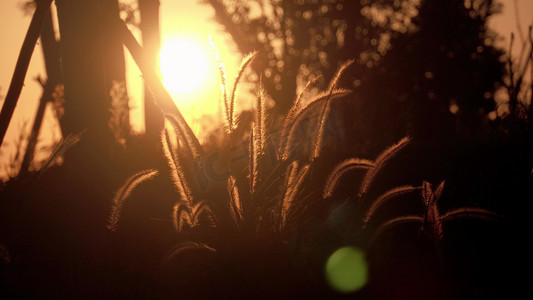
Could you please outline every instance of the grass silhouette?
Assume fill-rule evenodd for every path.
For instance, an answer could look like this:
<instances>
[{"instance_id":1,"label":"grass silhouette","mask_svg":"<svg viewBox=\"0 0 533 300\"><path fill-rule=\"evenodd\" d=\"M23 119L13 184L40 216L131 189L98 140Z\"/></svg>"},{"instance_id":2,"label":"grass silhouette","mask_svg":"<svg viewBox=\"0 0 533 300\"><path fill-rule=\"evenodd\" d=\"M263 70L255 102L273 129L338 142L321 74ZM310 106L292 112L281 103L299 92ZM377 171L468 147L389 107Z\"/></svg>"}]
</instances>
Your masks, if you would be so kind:
<instances>
[{"instance_id":1,"label":"grass silhouette","mask_svg":"<svg viewBox=\"0 0 533 300\"><path fill-rule=\"evenodd\" d=\"M453 167L440 168L434 157L452 152L448 148L426 149L420 141L406 137L379 153L371 160L335 153L346 149L329 149L327 141L334 100L347 96L351 91L338 86L340 77L352 61L342 64L325 91L305 99L306 93L322 79L314 76L294 100L288 113L279 123L279 133L266 105L266 96L259 80L251 124L235 114L239 83L254 57L254 53L244 59L234 85L230 88L221 62L222 107L225 126L222 142L211 150L200 144L188 125L167 102L168 98L156 81L154 91L165 115L165 127L161 133L161 150L152 166L140 159L142 152L129 152L125 156L123 184L95 185L93 179L75 166L54 167L55 161L82 138L82 134L65 137L36 177L13 180L3 187L0 214L0 287L7 286L21 295L30 285L36 294L69 298L82 295L93 298L167 298L179 295L186 298L219 297L242 298L308 296L320 298L350 297L395 299L424 292L437 299L446 299L439 292L449 290L464 298L479 291L478 286L455 278L461 272L473 268L470 261L495 254L507 256L515 251L509 246L517 227L504 227L514 220L488 200L505 197L521 200L531 181L529 164L526 176L512 168L523 164L527 151L482 168L492 176L475 178L482 164L471 166L468 160L482 156L483 163L503 152L500 148L488 154L476 150L488 148L483 143L464 156L463 144L459 144L460 151L450 154ZM362 248L369 262L370 278L368 285L355 295L338 295L328 287L323 277L325 262L334 251L348 245ZM226 172L215 179L209 175L212 159ZM488 186L492 198L474 193L478 185ZM247 148L244 159L233 159L233 148ZM446 263L460 271L441 272ZM480 287L490 291L493 281L487 280ZM508 283L496 290L505 292L514 285ZM62 277L52 274L51 269L61 271ZM437 288L428 284L433 275ZM504 205L515 206L517 201L507 201ZM462 254L471 248L474 255ZM510 269L499 267L491 272ZM525 149L520 143L514 149ZM142 72L151 72L145 65ZM500 237L509 233L509 240Z\"/></svg>"},{"instance_id":2,"label":"grass silhouette","mask_svg":"<svg viewBox=\"0 0 533 300\"><path fill-rule=\"evenodd\" d=\"M185 279L192 273L198 273L203 263L193 266L180 261L192 256L207 259L222 268L237 255L247 256L261 249L272 249L277 260L288 261L294 255L306 253L298 265L299 270L313 270L311 277L299 278L303 282L315 282L319 262L325 261L327 252L343 244L327 238L332 220L343 214L358 216L345 223L340 239L349 243L363 245L366 251L371 251L384 233L401 224L416 222L421 225L420 229L436 246L435 250L440 256L442 251L439 242L445 231L442 223L459 218L497 220L506 220L502 215L480 208L467 207L452 209L441 215L436 205L444 190L444 180L435 190L425 179L420 186L402 185L388 190L375 197L368 193L378 191L371 188L376 180L399 153L409 145L412 139L405 137L376 156L375 160L349 158L339 163L325 179L321 200L313 199L313 184L320 169L324 130L331 100L347 95L351 92L337 87L338 79L351 62L342 65L326 91L309 100L305 106L301 107L305 90L318 82L320 76L310 80L300 95L296 98L283 123L276 148L267 146L270 130L266 126L267 112L260 79L256 100L254 117L248 133L241 136L236 135L235 98L239 79L256 54L251 54L244 59L230 94L227 90L226 78L222 66L220 70L223 91L222 104L226 127L225 148L247 142L248 150L246 163L224 158L222 165L227 166L228 173L222 188L206 193L200 190L196 181L205 171L205 150L186 134L180 121L170 113L165 114L166 125L161 135L162 148L167 164L169 176L176 192L175 198L166 200L173 203L169 218L175 233L173 245L167 248L161 260L166 269L178 273L176 280L194 281L201 286L201 279ZM424 209L423 214L394 216L382 222L376 215L392 203L409 205L414 193L420 191ZM351 190L351 197L332 210L331 200L336 196L341 180L354 170L364 170L364 174ZM311 151L300 153L296 145L304 142L297 138L296 132L311 110L319 111L313 136L308 141ZM117 194L123 195L121 204L130 194L135 177L151 177L158 171L148 170L130 178ZM230 273L250 268L260 273L266 262L253 259L246 265L234 266ZM319 233L310 233L307 228L314 222L321 222ZM310 217L317 210L331 210L325 218ZM309 250L328 240L325 249L314 252ZM195 271L178 271L185 266ZM321 286L322 292L328 291L327 287ZM255 292L262 291L253 284ZM314 241L306 241L309 235ZM121 216L113 211L112 216Z\"/></svg>"}]
</instances>

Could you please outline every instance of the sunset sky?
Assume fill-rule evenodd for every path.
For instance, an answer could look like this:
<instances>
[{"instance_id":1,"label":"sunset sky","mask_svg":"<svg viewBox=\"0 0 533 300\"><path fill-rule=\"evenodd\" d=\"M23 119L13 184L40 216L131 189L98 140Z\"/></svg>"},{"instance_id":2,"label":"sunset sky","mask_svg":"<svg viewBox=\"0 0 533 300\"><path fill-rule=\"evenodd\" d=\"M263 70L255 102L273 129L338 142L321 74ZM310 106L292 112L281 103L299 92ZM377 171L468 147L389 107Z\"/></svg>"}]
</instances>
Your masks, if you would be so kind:
<instances>
[{"instance_id":1,"label":"sunset sky","mask_svg":"<svg viewBox=\"0 0 533 300\"><path fill-rule=\"evenodd\" d=\"M184 57L198 68L200 81L197 85L192 82L182 84L196 88L191 90L178 87L173 88L172 78L164 78L164 81L183 114L187 117L192 128L197 130L200 125L197 120L203 114L216 114L219 96L218 74L215 56L209 42L209 35L212 37L220 53L221 59L225 64L230 83L242 57L235 49L228 35L224 34L221 27L213 21L213 12L211 7L199 4L197 0L183 0L177 1L161 0L161 27L163 48L168 53L162 56L166 58L165 65L171 64L173 50L172 46L183 42L197 45L196 53L174 53L178 57ZM5 97L24 36L29 24L30 16L26 16L20 8L21 0L2 0L0 4L0 35L2 39L0 46L0 102ZM31 62L25 85L5 140L6 148L3 144L0 154L0 169L13 152L12 149L23 123L27 121L26 130L31 126L41 92L40 85L33 79L39 75L45 77L41 49L37 47ZM492 18L490 26L502 35L501 46L507 47L510 33L515 32L519 45L515 14L515 4L518 5L519 18L523 32L527 35L528 26L533 20L533 0L503 0L503 13ZM128 84L130 100L132 125L133 129L138 132L143 130L142 95L142 83L139 70L135 66L128 54ZM53 113L49 110L45 117L44 125L41 132L43 142L60 139ZM193 71L189 77L195 77ZM180 78L177 73L174 78Z\"/></svg>"}]
</instances>

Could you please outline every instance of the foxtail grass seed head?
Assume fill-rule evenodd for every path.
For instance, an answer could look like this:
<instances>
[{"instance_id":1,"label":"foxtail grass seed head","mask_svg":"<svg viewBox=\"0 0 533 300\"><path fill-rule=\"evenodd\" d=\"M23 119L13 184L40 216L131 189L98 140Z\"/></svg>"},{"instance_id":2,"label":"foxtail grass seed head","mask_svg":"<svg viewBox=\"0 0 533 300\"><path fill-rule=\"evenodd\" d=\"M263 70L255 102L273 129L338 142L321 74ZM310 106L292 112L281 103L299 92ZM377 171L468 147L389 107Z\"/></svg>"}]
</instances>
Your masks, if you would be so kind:
<instances>
[{"instance_id":1,"label":"foxtail grass seed head","mask_svg":"<svg viewBox=\"0 0 533 300\"><path fill-rule=\"evenodd\" d=\"M179 201L173 206L172 217L174 229L178 232L180 232L184 229L184 225L190 226L188 227L193 228L194 226L189 205L184 201Z\"/></svg>"},{"instance_id":2,"label":"foxtail grass seed head","mask_svg":"<svg viewBox=\"0 0 533 300\"><path fill-rule=\"evenodd\" d=\"M402 149L410 142L410 137L404 137L397 143L388 148L379 155L376 159L373 167L368 170L362 182L359 192L359 198L362 198L367 192L370 186L374 179L379 173L381 170L387 163L391 159Z\"/></svg>"},{"instance_id":3,"label":"foxtail grass seed head","mask_svg":"<svg viewBox=\"0 0 533 300\"><path fill-rule=\"evenodd\" d=\"M227 78L224 63L221 61L218 50L211 36L209 36L210 43L213 50L214 50L219 72L221 89L222 95L223 112L226 128L231 135L233 128L231 122L230 110L227 93Z\"/></svg>"},{"instance_id":4,"label":"foxtail grass seed head","mask_svg":"<svg viewBox=\"0 0 533 300\"><path fill-rule=\"evenodd\" d=\"M240 200L239 192L237 187L235 178L231 174L227 182L227 187L230 200L229 206L230 212L235 223L237 224L241 224L243 220L243 215L242 206Z\"/></svg>"},{"instance_id":5,"label":"foxtail grass seed head","mask_svg":"<svg viewBox=\"0 0 533 300\"><path fill-rule=\"evenodd\" d=\"M281 134L280 135L280 139L278 149L278 157L283 160L285 160L284 154L285 150L288 140L290 128L293 123L297 113L300 108L300 104L302 100L304 93L313 85L320 79L322 78L321 74L320 76L315 77L311 80L309 80L294 102L286 116L284 122Z\"/></svg>"},{"instance_id":6,"label":"foxtail grass seed head","mask_svg":"<svg viewBox=\"0 0 533 300\"><path fill-rule=\"evenodd\" d=\"M170 169L170 175L175 186L181 198L181 200L186 201L192 204L193 200L192 193L190 189L184 173L180 164L179 157L177 151L173 147L171 142L170 137L169 131L165 128L162 132L162 147Z\"/></svg>"},{"instance_id":7,"label":"foxtail grass seed head","mask_svg":"<svg viewBox=\"0 0 533 300\"><path fill-rule=\"evenodd\" d=\"M185 201L178 201L174 206L172 215L173 223L175 230L179 232L183 231L185 224L190 228L194 228L199 225L201 215L205 215L214 224L214 219L213 214L210 208L205 201L201 201L195 204L191 204Z\"/></svg>"},{"instance_id":8,"label":"foxtail grass seed head","mask_svg":"<svg viewBox=\"0 0 533 300\"><path fill-rule=\"evenodd\" d=\"M148 170L141 171L128 178L125 183L117 192L114 197L112 201L111 211L106 227L114 232L117 227L120 217L122 211L122 207L125 201L130 195L133 190L141 183L152 178L158 174L158 171L150 169Z\"/></svg>"},{"instance_id":9,"label":"foxtail grass seed head","mask_svg":"<svg viewBox=\"0 0 533 300\"><path fill-rule=\"evenodd\" d=\"M354 60L349 60L340 66L334 77L330 83L328 90L328 95L324 104L319 122L318 129L316 133L315 140L313 148L313 153L311 159L312 160L316 159L320 154L322 143L324 136L324 129L327 122L327 116L329 115L330 107L330 102L333 91L335 90L341 75L351 64L353 64Z\"/></svg>"},{"instance_id":10,"label":"foxtail grass seed head","mask_svg":"<svg viewBox=\"0 0 533 300\"><path fill-rule=\"evenodd\" d=\"M239 83L246 68L253 60L257 53L258 52L252 52L245 57L242 62L236 77L235 80L232 91L230 102L227 106L229 110L230 111L226 113L230 118L228 123L232 126L231 130L232 132L234 128L235 114L235 104Z\"/></svg>"},{"instance_id":11,"label":"foxtail grass seed head","mask_svg":"<svg viewBox=\"0 0 533 300\"><path fill-rule=\"evenodd\" d=\"M331 197L339 184L341 179L343 175L353 170L358 169L369 169L374 166L373 162L369 160L356 158L350 158L337 165L330 175L328 177L325 188L323 194L323 198Z\"/></svg>"},{"instance_id":12,"label":"foxtail grass seed head","mask_svg":"<svg viewBox=\"0 0 533 300\"><path fill-rule=\"evenodd\" d=\"M385 232L402 224L409 223L417 223L422 225L424 222L424 218L423 218L419 216L407 215L409 216L403 216L394 218L386 222L378 227L378 228L372 236L369 242L369 246L370 246L375 243L378 238Z\"/></svg>"},{"instance_id":13,"label":"foxtail grass seed head","mask_svg":"<svg viewBox=\"0 0 533 300\"><path fill-rule=\"evenodd\" d=\"M296 138L296 134L301 123L305 116L309 113L315 108L322 104L328 99L332 100L341 97L348 95L352 91L345 89L335 89L331 94L324 92L316 96L312 99L301 109L297 112L287 131L287 140L284 144L284 148L279 150L282 154L281 158L285 161L290 157L290 153L295 146Z\"/></svg>"},{"instance_id":14,"label":"foxtail grass seed head","mask_svg":"<svg viewBox=\"0 0 533 300\"><path fill-rule=\"evenodd\" d=\"M182 145L183 145L188 155L192 157L197 167L202 168L203 166L203 159L202 157L203 151L202 147L194 135L191 137L184 128L189 125L183 123L177 118L173 115L168 113L164 115L165 119L165 127L167 127L167 123L171 125L175 135L175 139Z\"/></svg>"},{"instance_id":15,"label":"foxtail grass seed head","mask_svg":"<svg viewBox=\"0 0 533 300\"><path fill-rule=\"evenodd\" d=\"M265 122L266 116L264 96L264 90L262 86L262 75L259 82L259 88L257 97L256 120L256 135L255 133L257 151L259 155L263 154L266 141L266 127Z\"/></svg>"},{"instance_id":16,"label":"foxtail grass seed head","mask_svg":"<svg viewBox=\"0 0 533 300\"><path fill-rule=\"evenodd\" d=\"M294 164L288 173L287 186L284 195L282 199L281 222L281 229L285 227L287 223L289 213L298 194L306 176L308 172L310 165L308 164L304 166L299 170L297 170L297 164Z\"/></svg>"},{"instance_id":17,"label":"foxtail grass seed head","mask_svg":"<svg viewBox=\"0 0 533 300\"><path fill-rule=\"evenodd\" d=\"M419 188L411 186L402 186L391 189L380 196L374 201L365 214L363 222L365 227L370 219L381 206L385 203L392 199L394 199L402 195L415 191L419 190Z\"/></svg>"}]
</instances>

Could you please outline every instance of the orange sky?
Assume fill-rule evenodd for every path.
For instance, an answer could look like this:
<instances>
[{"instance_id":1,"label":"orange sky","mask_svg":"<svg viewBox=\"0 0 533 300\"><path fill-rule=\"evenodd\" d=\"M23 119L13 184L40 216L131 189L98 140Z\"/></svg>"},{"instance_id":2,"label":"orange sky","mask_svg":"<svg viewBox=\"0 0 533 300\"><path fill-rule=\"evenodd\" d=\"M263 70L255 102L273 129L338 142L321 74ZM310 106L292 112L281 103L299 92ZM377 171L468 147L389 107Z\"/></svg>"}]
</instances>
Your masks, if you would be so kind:
<instances>
[{"instance_id":1,"label":"orange sky","mask_svg":"<svg viewBox=\"0 0 533 300\"><path fill-rule=\"evenodd\" d=\"M213 12L210 7L198 4L198 0L183 0L177 1L161 0L161 28L164 41L173 37L192 37L196 42L209 49L208 35L212 35L221 53L221 57L225 64L230 78L240 63L241 56L231 53L236 53L230 40L212 20ZM0 44L0 100L3 100L9 86L12 74L24 36L29 24L30 17L24 15L19 6L22 0L2 0L0 4L0 34L2 38ZM24 122L28 120L27 131L31 125L41 91L39 84L33 78L40 74L44 76L41 49L37 47L31 62L24 87L12 121L1 149L0 156L0 178L6 163L13 154L13 146ZM502 0L504 7L502 14L492 18L489 25L502 35L501 45L507 47L510 33L515 31L519 45L514 6L515 1L519 8L519 18L525 35L529 26L533 20L533 0ZM189 116L189 120L193 128L198 127L190 114L197 115L201 107L217 105L218 89L216 68L209 74L208 84L192 95L180 96L178 100L178 105L184 114ZM129 58L128 63L128 80L131 112L133 130L142 131L142 84L139 72ZM42 130L42 140L48 143L52 140L60 137L56 127L56 122L52 113L47 112ZM211 63L215 57L210 57ZM518 51L513 50L513 54Z\"/></svg>"},{"instance_id":2,"label":"orange sky","mask_svg":"<svg viewBox=\"0 0 533 300\"><path fill-rule=\"evenodd\" d=\"M216 44L226 68L229 77L239 66L241 57L233 47L230 37L222 31L220 26L212 21L213 11L209 6L199 4L197 0L166 1L161 0L161 22L162 42L172 39L181 38L192 40L200 45L208 55L209 63L213 70L209 75L205 85L197 91L184 95L172 95L177 102L180 109L187 118L192 127L197 129L201 126L196 120L199 115L201 108L209 107L210 114L216 112L220 87L218 83L218 72L215 57L209 41L211 35ZM8 88L22 42L30 21L31 16L25 16L19 7L22 0L2 0L0 4L0 34L3 38L0 48L0 101L4 98ZM0 178L2 178L6 164L14 154L14 147L23 124L27 121L26 132L31 126L41 92L40 86L33 78L40 74L44 77L43 60L40 47L36 47L26 78L23 90L0 152ZM142 85L141 74L126 50L127 60L127 77L131 111L132 129L138 132L143 130ZM41 133L41 139L48 144L60 138L56 120L51 111L47 110ZM139 33L133 28L134 33L139 39Z\"/></svg>"}]
</instances>

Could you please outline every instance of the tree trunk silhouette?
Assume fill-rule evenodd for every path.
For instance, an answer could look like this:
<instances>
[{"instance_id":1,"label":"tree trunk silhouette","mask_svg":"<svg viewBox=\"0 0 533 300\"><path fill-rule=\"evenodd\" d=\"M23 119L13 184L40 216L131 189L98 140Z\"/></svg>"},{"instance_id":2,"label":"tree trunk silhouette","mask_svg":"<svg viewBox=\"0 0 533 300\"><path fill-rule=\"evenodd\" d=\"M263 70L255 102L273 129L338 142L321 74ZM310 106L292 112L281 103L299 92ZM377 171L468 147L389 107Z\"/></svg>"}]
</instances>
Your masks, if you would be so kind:
<instances>
[{"instance_id":1,"label":"tree trunk silhouette","mask_svg":"<svg viewBox=\"0 0 533 300\"><path fill-rule=\"evenodd\" d=\"M61 52L65 91L65 115L63 119L63 135L75 134L85 131L84 138L87 150L91 149L91 156L109 155L111 149L116 146L110 126L111 108L111 100L110 92L115 82L125 82L125 68L123 48L115 28L108 22L113 17L117 18L119 13L117 0L79 0L75 1L64 0L56 1L61 37ZM129 127L129 117L125 116L124 122ZM122 109L127 110L127 106L122 105Z\"/></svg>"},{"instance_id":2,"label":"tree trunk silhouette","mask_svg":"<svg viewBox=\"0 0 533 300\"><path fill-rule=\"evenodd\" d=\"M117 134L117 130L126 134L130 132L121 127L129 126L127 100L125 93L125 67L123 46L116 27L111 24L115 19L119 19L118 0L56 0L61 40L60 47L64 87L64 115L62 124L64 136L82 134L79 142L65 153L65 173L69 174L65 185L67 189L78 190L80 206L87 210L86 214L100 214L108 208L106 200L112 197L113 190L117 185L120 177L118 173L122 149L127 137Z\"/></svg>"},{"instance_id":3,"label":"tree trunk silhouette","mask_svg":"<svg viewBox=\"0 0 533 300\"><path fill-rule=\"evenodd\" d=\"M147 58L153 66L159 66L160 35L159 22L159 14L160 0L138 0L141 21L140 23L140 27L144 52ZM145 83L144 90L144 106L145 128L145 132L147 139L150 144L158 144L159 134L163 127L164 122L162 114L160 109L154 101L154 96L149 87Z\"/></svg>"},{"instance_id":4,"label":"tree trunk silhouette","mask_svg":"<svg viewBox=\"0 0 533 300\"><path fill-rule=\"evenodd\" d=\"M0 145L2 145L4 137L10 122L24 83L25 77L28 69L29 63L43 24L45 20L51 4L51 0L44 0L42 1L38 1L36 10L33 16L19 55L14 72L0 115Z\"/></svg>"},{"instance_id":5,"label":"tree trunk silhouette","mask_svg":"<svg viewBox=\"0 0 533 300\"><path fill-rule=\"evenodd\" d=\"M55 38L51 14L49 9L48 15L43 25L41 33L41 43L47 77L46 83L41 83L43 87L43 92L38 107L31 133L28 139L28 143L25 154L22 161L20 171L21 175L29 171L30 166L34 156L35 150L47 103L49 103L52 99L52 93L54 89L61 81L61 70L58 43Z\"/></svg>"}]
</instances>

